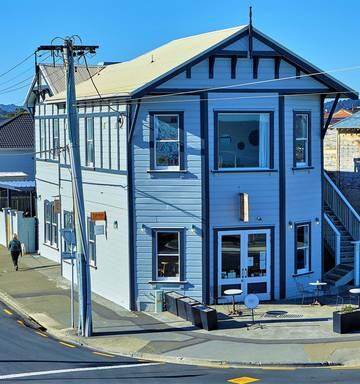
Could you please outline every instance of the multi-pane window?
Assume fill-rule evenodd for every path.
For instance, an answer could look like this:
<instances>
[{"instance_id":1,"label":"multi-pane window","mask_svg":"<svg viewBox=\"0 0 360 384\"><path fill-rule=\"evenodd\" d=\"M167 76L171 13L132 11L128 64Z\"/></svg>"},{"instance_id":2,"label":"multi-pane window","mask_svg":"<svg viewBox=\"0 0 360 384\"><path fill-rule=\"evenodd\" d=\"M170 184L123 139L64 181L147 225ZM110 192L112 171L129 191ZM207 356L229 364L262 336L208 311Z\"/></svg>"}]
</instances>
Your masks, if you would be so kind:
<instances>
[{"instance_id":1,"label":"multi-pane window","mask_svg":"<svg viewBox=\"0 0 360 384\"><path fill-rule=\"evenodd\" d=\"M309 128L310 126L310 113L302 112L295 112L294 119L294 167L303 167L310 166L310 136L309 138L310 132Z\"/></svg>"},{"instance_id":2,"label":"multi-pane window","mask_svg":"<svg viewBox=\"0 0 360 384\"><path fill-rule=\"evenodd\" d=\"M42 158L46 158L46 152L45 154L46 146L46 122L44 119L40 119L39 123L40 125L40 157Z\"/></svg>"},{"instance_id":3,"label":"multi-pane window","mask_svg":"<svg viewBox=\"0 0 360 384\"><path fill-rule=\"evenodd\" d=\"M95 221L92 221L89 217L88 219L88 244L89 260L91 265L96 265L96 244L95 225Z\"/></svg>"},{"instance_id":4,"label":"multi-pane window","mask_svg":"<svg viewBox=\"0 0 360 384\"><path fill-rule=\"evenodd\" d=\"M180 231L172 231L155 231L155 239L156 243L155 248L155 253L157 268L157 273L156 280L180 280L180 260L181 238Z\"/></svg>"},{"instance_id":5,"label":"multi-pane window","mask_svg":"<svg viewBox=\"0 0 360 384\"><path fill-rule=\"evenodd\" d=\"M94 148L94 122L93 118L89 117L87 118L86 119L86 165L89 166L94 166L94 155L95 157Z\"/></svg>"},{"instance_id":6,"label":"multi-pane window","mask_svg":"<svg viewBox=\"0 0 360 384\"><path fill-rule=\"evenodd\" d=\"M55 211L55 206L54 202L51 202L46 200L44 203L44 214L45 224L44 239L45 243L46 243L57 248L58 246L58 215Z\"/></svg>"},{"instance_id":7,"label":"multi-pane window","mask_svg":"<svg viewBox=\"0 0 360 384\"><path fill-rule=\"evenodd\" d=\"M180 169L180 116L177 114L154 114L154 153L155 151L154 162L155 169Z\"/></svg>"},{"instance_id":8,"label":"multi-pane window","mask_svg":"<svg viewBox=\"0 0 360 384\"><path fill-rule=\"evenodd\" d=\"M64 229L74 231L74 217L73 212L65 211L64 212ZM66 237L64 237L64 251L67 252L72 252L73 250L70 242L66 240ZM75 234L74 237L75 239Z\"/></svg>"},{"instance_id":9,"label":"multi-pane window","mask_svg":"<svg viewBox=\"0 0 360 384\"><path fill-rule=\"evenodd\" d=\"M217 136L216 140L217 148L215 166L220 169L237 169L270 168L271 149L270 138L271 113L258 113L254 112L248 113L243 112L235 113L226 112L217 114Z\"/></svg>"},{"instance_id":10,"label":"multi-pane window","mask_svg":"<svg viewBox=\"0 0 360 384\"><path fill-rule=\"evenodd\" d=\"M58 159L59 157L60 146L59 131L59 119L53 119L53 127L52 136L53 146L52 144L53 150L53 159Z\"/></svg>"},{"instance_id":11,"label":"multi-pane window","mask_svg":"<svg viewBox=\"0 0 360 384\"><path fill-rule=\"evenodd\" d=\"M295 227L295 273L299 274L309 272L310 270L310 224L297 224Z\"/></svg>"}]
</instances>

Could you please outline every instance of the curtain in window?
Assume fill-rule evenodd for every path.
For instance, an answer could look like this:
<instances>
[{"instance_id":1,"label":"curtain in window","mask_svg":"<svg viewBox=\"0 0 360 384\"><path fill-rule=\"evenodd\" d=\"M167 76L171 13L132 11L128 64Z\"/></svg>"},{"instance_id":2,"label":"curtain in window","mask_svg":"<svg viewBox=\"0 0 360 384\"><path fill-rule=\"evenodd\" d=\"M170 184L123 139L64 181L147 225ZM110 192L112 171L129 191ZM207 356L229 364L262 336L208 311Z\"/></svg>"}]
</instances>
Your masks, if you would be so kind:
<instances>
[{"instance_id":1,"label":"curtain in window","mask_svg":"<svg viewBox=\"0 0 360 384\"><path fill-rule=\"evenodd\" d=\"M269 161L270 146L269 139L269 115L267 114L260 114L259 127L259 135L260 139L259 142L259 167L262 168L267 168L270 166Z\"/></svg>"}]
</instances>

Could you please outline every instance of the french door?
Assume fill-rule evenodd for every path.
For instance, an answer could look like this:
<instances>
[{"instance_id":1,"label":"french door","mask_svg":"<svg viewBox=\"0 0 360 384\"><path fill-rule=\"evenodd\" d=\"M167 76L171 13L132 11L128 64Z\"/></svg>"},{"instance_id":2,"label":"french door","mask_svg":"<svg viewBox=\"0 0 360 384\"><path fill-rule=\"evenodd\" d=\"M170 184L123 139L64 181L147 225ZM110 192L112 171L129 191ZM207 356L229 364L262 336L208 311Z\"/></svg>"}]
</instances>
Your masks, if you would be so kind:
<instances>
[{"instance_id":1,"label":"french door","mask_svg":"<svg viewBox=\"0 0 360 384\"><path fill-rule=\"evenodd\" d=\"M271 281L270 277L271 259L271 233L270 229L259 229L257 230L225 231L219 232L218 237L218 269L219 273L218 280L218 292L219 302L228 300L224 295L225 289L240 288L243 292L239 300L243 300L247 294L254 293L258 296L260 300L269 300L271 297Z\"/></svg>"}]
</instances>

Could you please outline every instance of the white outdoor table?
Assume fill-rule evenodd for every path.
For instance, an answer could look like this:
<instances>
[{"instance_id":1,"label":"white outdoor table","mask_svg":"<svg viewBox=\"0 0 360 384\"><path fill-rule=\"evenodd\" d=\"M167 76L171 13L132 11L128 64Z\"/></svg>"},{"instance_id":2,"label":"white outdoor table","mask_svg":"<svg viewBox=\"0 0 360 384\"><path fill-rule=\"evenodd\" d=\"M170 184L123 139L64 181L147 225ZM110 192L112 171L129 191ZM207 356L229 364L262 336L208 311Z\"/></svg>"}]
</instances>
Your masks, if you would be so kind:
<instances>
[{"instance_id":1,"label":"white outdoor table","mask_svg":"<svg viewBox=\"0 0 360 384\"><path fill-rule=\"evenodd\" d=\"M355 295L357 295L358 299L358 306L360 309L360 301L359 296L360 298L359 294L360 296L360 288L353 288L349 290L349 293Z\"/></svg>"},{"instance_id":2,"label":"white outdoor table","mask_svg":"<svg viewBox=\"0 0 360 384\"><path fill-rule=\"evenodd\" d=\"M240 289L228 289L224 291L224 294L227 296L232 296L232 311L229 312L229 315L241 314L240 313L239 311L236 311L235 304L235 296L240 295L244 292Z\"/></svg>"},{"instance_id":3,"label":"white outdoor table","mask_svg":"<svg viewBox=\"0 0 360 384\"><path fill-rule=\"evenodd\" d=\"M308 284L314 287L315 287L315 299L312 305L321 305L320 301L319 300L320 293L321 287L325 286L328 284L325 282L315 281L317 282L311 282Z\"/></svg>"}]
</instances>

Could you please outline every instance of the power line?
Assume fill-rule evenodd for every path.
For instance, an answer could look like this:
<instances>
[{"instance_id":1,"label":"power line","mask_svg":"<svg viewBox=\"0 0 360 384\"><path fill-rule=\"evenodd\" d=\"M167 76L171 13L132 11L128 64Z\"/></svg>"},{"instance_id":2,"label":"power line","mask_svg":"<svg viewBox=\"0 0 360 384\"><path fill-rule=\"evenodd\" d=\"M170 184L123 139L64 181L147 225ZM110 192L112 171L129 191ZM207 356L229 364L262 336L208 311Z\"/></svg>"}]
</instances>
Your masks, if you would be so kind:
<instances>
[{"instance_id":1,"label":"power line","mask_svg":"<svg viewBox=\"0 0 360 384\"><path fill-rule=\"evenodd\" d=\"M3 77L4 76L18 67L28 60L33 57L34 53L35 52L31 53L32 54L26 57L21 61L6 71L0 74L0 77Z\"/></svg>"}]
</instances>

